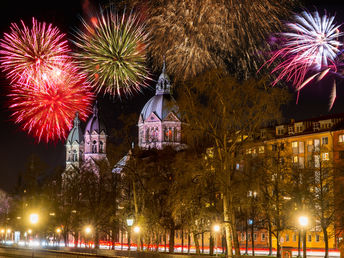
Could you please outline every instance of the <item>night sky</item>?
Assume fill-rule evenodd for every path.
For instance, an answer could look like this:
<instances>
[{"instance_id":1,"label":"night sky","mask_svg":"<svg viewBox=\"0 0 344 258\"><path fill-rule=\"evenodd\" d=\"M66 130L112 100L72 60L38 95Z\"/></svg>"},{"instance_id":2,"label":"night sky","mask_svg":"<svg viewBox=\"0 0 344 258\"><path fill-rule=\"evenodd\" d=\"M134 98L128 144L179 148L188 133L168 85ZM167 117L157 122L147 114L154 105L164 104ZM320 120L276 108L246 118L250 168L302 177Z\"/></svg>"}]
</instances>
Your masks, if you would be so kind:
<instances>
[{"instance_id":1,"label":"night sky","mask_svg":"<svg viewBox=\"0 0 344 258\"><path fill-rule=\"evenodd\" d=\"M11 120L8 108L8 82L4 77L3 73L0 72L0 104L1 108L0 113L1 142L0 155L0 188L13 193L18 179L18 175L24 170L31 154L35 154L44 162L48 165L48 169L47 173L51 173L55 170L57 166L63 166L65 160L64 143L48 144L42 143L38 144L34 138L21 131L20 127L14 124ZM93 8L95 11L99 5L99 1L93 0L70 0L48 1L25 1L1 0L0 32L1 38L3 33L9 31L9 27L12 22L18 22L22 19L26 24L30 24L33 16L40 21L44 21L48 23L52 23L57 26L71 38L74 29L80 25L80 17L89 15ZM328 114L328 98L330 90L329 83L325 81L310 88L306 88L302 93L300 99L299 104L295 106L295 100L291 101L290 105L285 109L285 117L300 119ZM122 113L130 113L134 112L138 114L145 103L155 92L151 90L146 90L141 94L137 95L129 99L115 100L100 96L98 98L100 105L100 112L108 128L115 128L118 121L118 116ZM304 1L306 7L312 10L316 7L321 12L324 8L331 14L336 14L338 24L344 21L344 4L340 5L335 1L324 0L320 1ZM344 82L338 84L339 91L337 95L342 96L338 98L332 111L334 113L340 113L344 112L344 88L340 89Z\"/></svg>"}]
</instances>

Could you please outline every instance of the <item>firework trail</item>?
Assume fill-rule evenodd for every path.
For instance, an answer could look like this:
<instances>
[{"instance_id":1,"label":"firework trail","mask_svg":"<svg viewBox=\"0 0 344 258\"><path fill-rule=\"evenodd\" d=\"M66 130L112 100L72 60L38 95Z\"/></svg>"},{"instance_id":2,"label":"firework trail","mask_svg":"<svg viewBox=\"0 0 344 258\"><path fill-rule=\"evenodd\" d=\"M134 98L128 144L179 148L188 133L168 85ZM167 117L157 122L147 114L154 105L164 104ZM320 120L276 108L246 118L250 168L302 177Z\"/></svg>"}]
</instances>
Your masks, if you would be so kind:
<instances>
[{"instance_id":1,"label":"firework trail","mask_svg":"<svg viewBox=\"0 0 344 258\"><path fill-rule=\"evenodd\" d=\"M16 82L25 86L29 80L42 81L49 79L49 75L58 75L58 71L62 69L68 58L69 47L65 38L65 34L61 33L59 29L51 24L42 23L33 18L31 28L25 25L23 21L21 21L21 26L13 22L10 27L11 33L5 33L3 38L0 41L0 56L1 68L6 72L7 76L13 83Z\"/></svg>"},{"instance_id":2,"label":"firework trail","mask_svg":"<svg viewBox=\"0 0 344 258\"><path fill-rule=\"evenodd\" d=\"M139 17L133 14L128 15L124 13L120 16L109 11L103 14L97 18L93 16L89 23L82 19L84 30L77 31L76 39L73 41L79 50L75 55L79 66L88 76L89 81L96 86L98 92L102 91L114 95L121 96L122 93L127 94L131 94L136 91L140 91L141 87L145 87L149 78L149 74L146 65L146 53L148 34L146 33L144 24L140 21Z\"/></svg>"}]
</instances>

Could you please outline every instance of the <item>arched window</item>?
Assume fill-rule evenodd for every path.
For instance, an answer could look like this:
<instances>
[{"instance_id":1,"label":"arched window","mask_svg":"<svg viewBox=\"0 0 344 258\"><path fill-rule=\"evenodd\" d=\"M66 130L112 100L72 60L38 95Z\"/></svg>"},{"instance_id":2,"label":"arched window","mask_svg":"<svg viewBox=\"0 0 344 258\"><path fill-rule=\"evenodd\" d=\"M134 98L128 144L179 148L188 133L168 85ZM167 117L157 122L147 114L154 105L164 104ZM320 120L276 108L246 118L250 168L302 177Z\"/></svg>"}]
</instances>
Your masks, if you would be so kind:
<instances>
[{"instance_id":1,"label":"arched window","mask_svg":"<svg viewBox=\"0 0 344 258\"><path fill-rule=\"evenodd\" d=\"M158 140L158 129L159 128L155 127L152 132L152 140L153 142L157 142Z\"/></svg>"},{"instance_id":2,"label":"arched window","mask_svg":"<svg viewBox=\"0 0 344 258\"><path fill-rule=\"evenodd\" d=\"M92 153L97 153L97 142L94 140L92 143Z\"/></svg>"},{"instance_id":3,"label":"arched window","mask_svg":"<svg viewBox=\"0 0 344 258\"><path fill-rule=\"evenodd\" d=\"M102 153L103 153L104 147L103 146L103 142L101 141L98 143L100 144L99 147L99 152Z\"/></svg>"},{"instance_id":4,"label":"arched window","mask_svg":"<svg viewBox=\"0 0 344 258\"><path fill-rule=\"evenodd\" d=\"M164 128L164 141L167 142L168 140L168 129L166 128Z\"/></svg>"},{"instance_id":5,"label":"arched window","mask_svg":"<svg viewBox=\"0 0 344 258\"><path fill-rule=\"evenodd\" d=\"M71 151L68 151L68 161L72 161L72 156Z\"/></svg>"},{"instance_id":6,"label":"arched window","mask_svg":"<svg viewBox=\"0 0 344 258\"><path fill-rule=\"evenodd\" d=\"M145 142L148 143L149 141L149 128L146 129Z\"/></svg>"},{"instance_id":7,"label":"arched window","mask_svg":"<svg viewBox=\"0 0 344 258\"><path fill-rule=\"evenodd\" d=\"M172 142L172 128L169 128L168 133L168 141Z\"/></svg>"},{"instance_id":8,"label":"arched window","mask_svg":"<svg viewBox=\"0 0 344 258\"><path fill-rule=\"evenodd\" d=\"M76 162L77 160L77 151L75 150L73 150L73 161Z\"/></svg>"},{"instance_id":9,"label":"arched window","mask_svg":"<svg viewBox=\"0 0 344 258\"><path fill-rule=\"evenodd\" d=\"M178 133L177 128L174 128L173 133L173 141L176 142L177 142L177 131Z\"/></svg>"}]
</instances>

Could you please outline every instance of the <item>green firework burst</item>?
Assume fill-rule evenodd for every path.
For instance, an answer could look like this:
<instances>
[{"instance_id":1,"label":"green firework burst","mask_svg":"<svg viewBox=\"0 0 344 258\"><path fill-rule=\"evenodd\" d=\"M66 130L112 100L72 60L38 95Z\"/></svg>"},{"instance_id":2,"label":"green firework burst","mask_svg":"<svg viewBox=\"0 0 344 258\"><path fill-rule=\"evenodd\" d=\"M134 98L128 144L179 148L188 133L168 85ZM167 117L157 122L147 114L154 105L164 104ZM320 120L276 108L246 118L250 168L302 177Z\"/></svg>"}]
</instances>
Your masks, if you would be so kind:
<instances>
[{"instance_id":1,"label":"green firework burst","mask_svg":"<svg viewBox=\"0 0 344 258\"><path fill-rule=\"evenodd\" d=\"M107 12L97 17L94 17L88 22L82 19L84 29L77 31L76 38L73 42L78 47L78 51L75 55L78 61L79 66L88 74L89 81L97 87L97 91L119 96L123 93L128 94L139 91L143 87L147 86L147 81L149 78L149 73L146 66L146 51L148 34L146 33L144 24L140 21L139 17L133 14L125 15L127 14L120 15Z\"/></svg>"}]
</instances>

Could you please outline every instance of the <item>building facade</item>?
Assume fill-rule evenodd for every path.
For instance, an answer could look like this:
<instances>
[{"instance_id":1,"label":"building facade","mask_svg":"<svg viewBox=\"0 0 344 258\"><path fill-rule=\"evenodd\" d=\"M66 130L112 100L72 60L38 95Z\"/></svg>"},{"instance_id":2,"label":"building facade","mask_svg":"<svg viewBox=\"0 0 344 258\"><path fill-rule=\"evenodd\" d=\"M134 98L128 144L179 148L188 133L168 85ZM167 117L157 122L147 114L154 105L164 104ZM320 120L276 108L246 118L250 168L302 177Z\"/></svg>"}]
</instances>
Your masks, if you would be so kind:
<instances>
[{"instance_id":1,"label":"building facade","mask_svg":"<svg viewBox=\"0 0 344 258\"><path fill-rule=\"evenodd\" d=\"M100 160L106 159L106 153L107 137L106 130L105 126L103 122L100 118L98 108L96 103L93 108L93 113L89 119L86 125L85 129L83 134L80 124L80 121L77 113L74 121L74 125L69 134L67 138L66 145L66 171L77 168L77 169L81 169L85 166L93 166L95 161Z\"/></svg>"}]
</instances>

